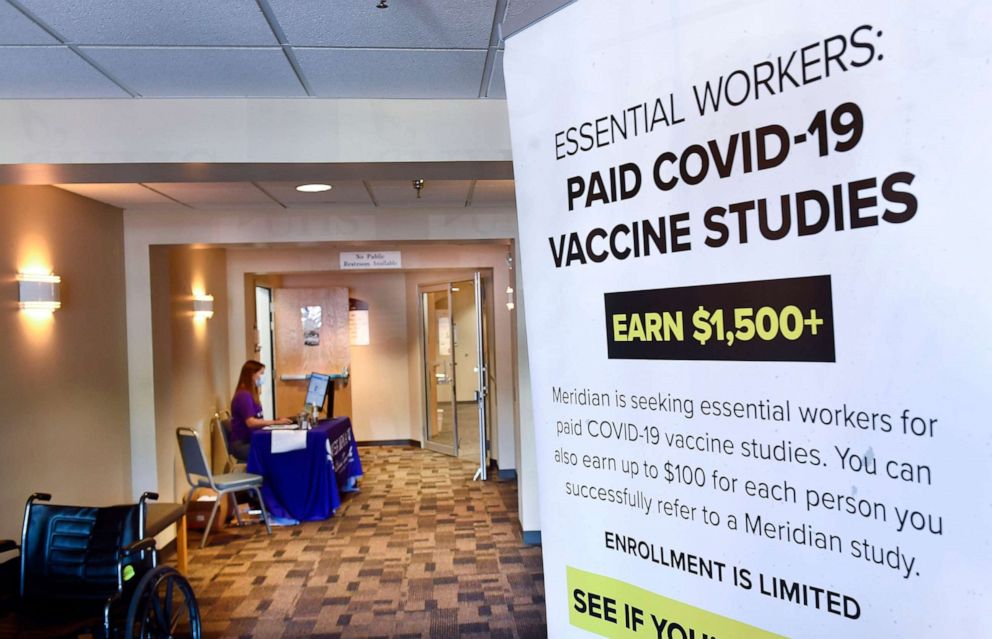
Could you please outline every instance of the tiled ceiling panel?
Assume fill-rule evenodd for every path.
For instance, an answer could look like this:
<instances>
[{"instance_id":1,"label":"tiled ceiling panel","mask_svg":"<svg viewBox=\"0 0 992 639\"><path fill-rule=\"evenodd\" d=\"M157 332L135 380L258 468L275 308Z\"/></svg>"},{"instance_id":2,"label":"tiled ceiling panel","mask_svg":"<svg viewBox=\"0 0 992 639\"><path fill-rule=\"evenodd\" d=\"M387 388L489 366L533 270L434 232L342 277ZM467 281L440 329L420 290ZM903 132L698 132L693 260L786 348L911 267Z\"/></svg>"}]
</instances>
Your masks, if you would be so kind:
<instances>
[{"instance_id":1,"label":"tiled ceiling panel","mask_svg":"<svg viewBox=\"0 0 992 639\"><path fill-rule=\"evenodd\" d=\"M497 50L495 54L492 72L489 80L489 84L486 96L491 98L506 99L505 83L503 72L503 50Z\"/></svg>"},{"instance_id":2,"label":"tiled ceiling panel","mask_svg":"<svg viewBox=\"0 0 992 639\"><path fill-rule=\"evenodd\" d=\"M501 205L511 205L515 203L514 180L478 180L473 193L472 202L472 206Z\"/></svg>"},{"instance_id":3,"label":"tiled ceiling panel","mask_svg":"<svg viewBox=\"0 0 992 639\"><path fill-rule=\"evenodd\" d=\"M318 193L305 193L295 190L300 182L262 182L258 185L281 203L289 207L298 207L319 206L328 204L371 205L372 201L365 187L361 181L332 181L332 190Z\"/></svg>"},{"instance_id":4,"label":"tiled ceiling panel","mask_svg":"<svg viewBox=\"0 0 992 639\"><path fill-rule=\"evenodd\" d=\"M85 197L122 208L129 208L162 205L176 206L175 202L139 184L59 184L58 187Z\"/></svg>"},{"instance_id":5,"label":"tiled ceiling panel","mask_svg":"<svg viewBox=\"0 0 992 639\"><path fill-rule=\"evenodd\" d=\"M497 1L493 0L391 0L387 9L378 9L376 0L267 0L290 43L296 46L437 48L470 48L485 49L489 44Z\"/></svg>"},{"instance_id":6,"label":"tiled ceiling panel","mask_svg":"<svg viewBox=\"0 0 992 639\"><path fill-rule=\"evenodd\" d=\"M57 40L18 10L5 2L0 1L0 45L11 45L60 44Z\"/></svg>"},{"instance_id":7,"label":"tiled ceiling panel","mask_svg":"<svg viewBox=\"0 0 992 639\"><path fill-rule=\"evenodd\" d=\"M51 27L70 43L85 44L138 45L276 45L277 41L257 3L250 0L18 0L24 7Z\"/></svg>"},{"instance_id":8,"label":"tiled ceiling panel","mask_svg":"<svg viewBox=\"0 0 992 639\"><path fill-rule=\"evenodd\" d=\"M289 97L304 96L305 92L282 50L277 48L188 48L80 47L113 76L141 95L147 97Z\"/></svg>"},{"instance_id":9,"label":"tiled ceiling panel","mask_svg":"<svg viewBox=\"0 0 992 639\"><path fill-rule=\"evenodd\" d=\"M393 181L375 181L371 183L370 187L379 207L392 207L445 208L464 207L466 202L471 184L471 180L426 180L418 199L417 192L412 185L412 180L397 180Z\"/></svg>"},{"instance_id":10,"label":"tiled ceiling panel","mask_svg":"<svg viewBox=\"0 0 992 639\"><path fill-rule=\"evenodd\" d=\"M127 93L81 58L66 47L0 47L0 98L128 98Z\"/></svg>"},{"instance_id":11,"label":"tiled ceiling panel","mask_svg":"<svg viewBox=\"0 0 992 639\"><path fill-rule=\"evenodd\" d=\"M0 97L88 98L95 97L291 97L452 99L504 96L497 22L502 19L507 0L385 0L389 8L378 9L379 0L0 0L0 65L4 66ZM19 51L40 46L66 47L59 54ZM66 51L81 58L77 64L66 62ZM105 81L85 82L96 71ZM53 86L50 78L68 78ZM9 69L20 63L31 65L22 69Z\"/></svg>"},{"instance_id":12,"label":"tiled ceiling panel","mask_svg":"<svg viewBox=\"0 0 992 639\"><path fill-rule=\"evenodd\" d=\"M316 96L342 98L356 97L379 98L478 98L480 81L485 67L486 51L450 50L390 50L322 49L296 48L295 52Z\"/></svg>"},{"instance_id":13,"label":"tiled ceiling panel","mask_svg":"<svg viewBox=\"0 0 992 639\"><path fill-rule=\"evenodd\" d=\"M147 185L159 192L195 208L227 208L241 206L277 206L272 199L249 182L228 182L223 183L151 183Z\"/></svg>"}]
</instances>

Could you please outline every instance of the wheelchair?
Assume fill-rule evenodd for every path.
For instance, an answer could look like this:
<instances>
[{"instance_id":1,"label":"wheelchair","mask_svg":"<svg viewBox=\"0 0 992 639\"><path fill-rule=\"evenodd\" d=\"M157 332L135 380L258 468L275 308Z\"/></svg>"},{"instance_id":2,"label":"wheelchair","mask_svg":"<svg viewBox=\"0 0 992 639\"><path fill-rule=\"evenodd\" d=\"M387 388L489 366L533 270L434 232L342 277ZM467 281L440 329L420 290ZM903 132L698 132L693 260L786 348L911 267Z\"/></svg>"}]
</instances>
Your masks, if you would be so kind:
<instances>
[{"instance_id":1,"label":"wheelchair","mask_svg":"<svg viewBox=\"0 0 992 639\"><path fill-rule=\"evenodd\" d=\"M145 538L146 501L159 498L156 493L145 493L137 504L96 508L48 504L52 496L36 492L26 502L20 546L11 540L0 541L0 554L19 549L19 556L0 565L0 637L68 637L91 636L101 639L156 639L168 637L199 639L201 634L199 610L193 590L188 581L171 567L157 565L157 552L154 538Z\"/></svg>"}]
</instances>

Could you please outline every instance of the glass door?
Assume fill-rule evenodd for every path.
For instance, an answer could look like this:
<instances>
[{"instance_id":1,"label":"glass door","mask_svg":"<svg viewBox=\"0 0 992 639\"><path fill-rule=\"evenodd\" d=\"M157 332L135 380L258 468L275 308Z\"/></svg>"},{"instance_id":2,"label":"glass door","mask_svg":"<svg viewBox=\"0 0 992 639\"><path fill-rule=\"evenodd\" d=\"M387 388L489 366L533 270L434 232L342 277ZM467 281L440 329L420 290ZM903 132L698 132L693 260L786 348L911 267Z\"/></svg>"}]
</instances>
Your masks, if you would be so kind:
<instances>
[{"instance_id":1,"label":"glass door","mask_svg":"<svg viewBox=\"0 0 992 639\"><path fill-rule=\"evenodd\" d=\"M457 455L459 446L458 437L457 395L455 371L455 335L451 283L432 286L423 286L419 288L421 300L421 324L426 400L426 410L424 430L424 447L448 455Z\"/></svg>"},{"instance_id":2,"label":"glass door","mask_svg":"<svg viewBox=\"0 0 992 639\"><path fill-rule=\"evenodd\" d=\"M475 479L487 480L488 476L489 454L489 419L494 377L491 369L489 356L491 335L489 328L487 293L491 287L487 285L487 278L477 271L474 275L474 300L477 343L475 368L477 376L475 399L478 418L479 458L479 467L475 475Z\"/></svg>"}]
</instances>

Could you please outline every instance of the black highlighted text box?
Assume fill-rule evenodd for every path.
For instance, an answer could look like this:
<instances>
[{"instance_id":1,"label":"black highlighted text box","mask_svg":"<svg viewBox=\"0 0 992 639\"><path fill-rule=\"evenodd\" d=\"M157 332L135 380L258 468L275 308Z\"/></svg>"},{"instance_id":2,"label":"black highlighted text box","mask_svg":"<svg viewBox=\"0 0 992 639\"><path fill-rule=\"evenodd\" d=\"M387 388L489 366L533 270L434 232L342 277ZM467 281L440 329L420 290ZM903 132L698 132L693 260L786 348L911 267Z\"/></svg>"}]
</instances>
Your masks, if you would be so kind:
<instances>
[{"instance_id":1,"label":"black highlighted text box","mask_svg":"<svg viewBox=\"0 0 992 639\"><path fill-rule=\"evenodd\" d=\"M608 358L613 359L713 360L759 361L835 362L835 354L831 280L829 275L609 293L604 294Z\"/></svg>"}]
</instances>

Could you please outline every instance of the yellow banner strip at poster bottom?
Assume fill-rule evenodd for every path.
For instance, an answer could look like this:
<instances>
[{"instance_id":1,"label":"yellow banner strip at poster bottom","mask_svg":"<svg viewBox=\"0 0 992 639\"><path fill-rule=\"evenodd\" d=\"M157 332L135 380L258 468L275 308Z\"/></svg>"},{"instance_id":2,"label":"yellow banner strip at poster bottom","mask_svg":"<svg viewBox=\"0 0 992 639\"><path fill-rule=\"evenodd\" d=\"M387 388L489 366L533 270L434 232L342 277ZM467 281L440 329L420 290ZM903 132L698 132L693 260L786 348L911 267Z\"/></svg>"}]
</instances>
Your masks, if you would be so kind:
<instances>
[{"instance_id":1,"label":"yellow banner strip at poster bottom","mask_svg":"<svg viewBox=\"0 0 992 639\"><path fill-rule=\"evenodd\" d=\"M569 620L572 625L598 635L615 639L640 638L665 639L786 639L782 636L687 604L614 579L567 566Z\"/></svg>"}]
</instances>

